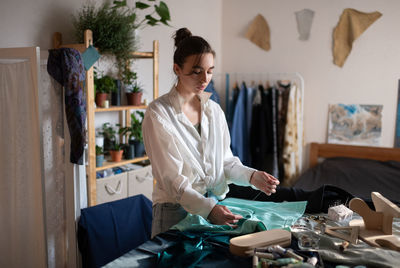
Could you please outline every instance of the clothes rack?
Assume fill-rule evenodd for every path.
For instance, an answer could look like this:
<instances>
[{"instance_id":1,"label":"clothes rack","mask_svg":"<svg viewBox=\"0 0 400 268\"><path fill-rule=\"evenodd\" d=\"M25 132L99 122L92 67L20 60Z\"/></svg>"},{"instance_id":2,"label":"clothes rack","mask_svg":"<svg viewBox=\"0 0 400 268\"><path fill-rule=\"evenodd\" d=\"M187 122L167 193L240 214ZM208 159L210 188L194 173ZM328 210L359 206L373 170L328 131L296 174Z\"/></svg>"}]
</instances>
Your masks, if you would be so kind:
<instances>
[{"instance_id":1,"label":"clothes rack","mask_svg":"<svg viewBox=\"0 0 400 268\"><path fill-rule=\"evenodd\" d=\"M300 73L296 72L285 72L263 73L259 73L225 73L225 110L228 116L231 110L236 108L229 106L231 105L232 89L234 88L234 84L239 85L243 82L247 86L254 89L254 85L262 84L263 85L268 84L272 86L276 86L279 82L288 81L288 84L295 85L298 93L301 99L299 109L297 113L302 123L297 126L298 139L296 142L299 151L298 162L300 165L300 173L304 156L304 109L304 78ZM229 123L231 118L227 117ZM290 183L294 182L291 178Z\"/></svg>"}]
</instances>

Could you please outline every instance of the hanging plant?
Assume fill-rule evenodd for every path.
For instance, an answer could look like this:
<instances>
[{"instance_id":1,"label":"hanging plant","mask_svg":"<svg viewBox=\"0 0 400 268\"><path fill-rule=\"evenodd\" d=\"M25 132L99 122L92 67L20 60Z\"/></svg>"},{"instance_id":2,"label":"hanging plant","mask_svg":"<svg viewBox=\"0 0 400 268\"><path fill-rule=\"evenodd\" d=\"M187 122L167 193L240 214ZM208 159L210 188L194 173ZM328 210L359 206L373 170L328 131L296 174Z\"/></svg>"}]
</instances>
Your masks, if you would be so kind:
<instances>
[{"instance_id":1,"label":"hanging plant","mask_svg":"<svg viewBox=\"0 0 400 268\"><path fill-rule=\"evenodd\" d=\"M78 42L82 43L85 30L90 29L93 34L93 45L103 54L110 54L115 55L119 78L123 78L123 72L127 69L131 55L131 51L137 50L137 41L134 33L135 29L142 28L146 26L155 26L160 24L169 25L170 17L168 6L162 1L152 0L136 1L133 8L128 7L126 0L114 1L112 5L110 1L106 1L96 8L95 2L89 2L83 5L77 15L73 16L73 25L75 29L75 37ZM138 12L142 13L148 11L142 20L138 20Z\"/></svg>"}]
</instances>

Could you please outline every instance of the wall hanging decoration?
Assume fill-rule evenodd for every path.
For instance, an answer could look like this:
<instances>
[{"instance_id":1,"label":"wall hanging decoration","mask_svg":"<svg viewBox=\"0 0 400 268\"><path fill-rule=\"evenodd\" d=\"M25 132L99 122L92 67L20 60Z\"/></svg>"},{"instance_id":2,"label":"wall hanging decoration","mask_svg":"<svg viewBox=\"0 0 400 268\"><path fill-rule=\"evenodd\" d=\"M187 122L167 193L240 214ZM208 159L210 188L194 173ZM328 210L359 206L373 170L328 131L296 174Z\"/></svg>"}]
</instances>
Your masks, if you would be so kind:
<instances>
[{"instance_id":1,"label":"wall hanging decoration","mask_svg":"<svg viewBox=\"0 0 400 268\"><path fill-rule=\"evenodd\" d=\"M343 12L335 29L334 28L333 37L334 40L333 49L334 64L342 67L347 58L351 51L353 42L372 24L379 18L383 15L379 12L365 13L358 11L354 9L347 8Z\"/></svg>"},{"instance_id":2,"label":"wall hanging decoration","mask_svg":"<svg viewBox=\"0 0 400 268\"><path fill-rule=\"evenodd\" d=\"M271 47L270 44L270 30L267 22L265 18L260 14L258 14L254 19L247 30L245 37L262 49L269 51Z\"/></svg>"},{"instance_id":3,"label":"wall hanging decoration","mask_svg":"<svg viewBox=\"0 0 400 268\"><path fill-rule=\"evenodd\" d=\"M328 143L360 145L379 146L381 141L382 121L382 115L383 105L362 105L354 104L350 105L340 104L329 105Z\"/></svg>"},{"instance_id":4,"label":"wall hanging decoration","mask_svg":"<svg viewBox=\"0 0 400 268\"><path fill-rule=\"evenodd\" d=\"M304 41L309 39L312 23L315 11L308 9L303 9L303 10L295 12L296 19L297 23L297 27L299 35L299 40L300 40Z\"/></svg>"}]
</instances>

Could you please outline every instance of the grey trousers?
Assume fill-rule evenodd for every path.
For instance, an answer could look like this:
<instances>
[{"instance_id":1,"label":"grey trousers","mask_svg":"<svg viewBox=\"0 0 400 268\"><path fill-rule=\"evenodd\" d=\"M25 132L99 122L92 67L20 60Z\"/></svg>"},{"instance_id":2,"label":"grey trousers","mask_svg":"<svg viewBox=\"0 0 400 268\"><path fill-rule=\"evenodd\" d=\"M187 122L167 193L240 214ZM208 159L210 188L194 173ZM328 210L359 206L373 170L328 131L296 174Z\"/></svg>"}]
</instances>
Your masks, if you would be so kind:
<instances>
[{"instance_id":1,"label":"grey trousers","mask_svg":"<svg viewBox=\"0 0 400 268\"><path fill-rule=\"evenodd\" d=\"M166 231L186 217L187 213L180 204L176 203L177 204L169 203L158 203L153 206L152 211L153 218L152 221L152 232L151 236L152 238L158 234Z\"/></svg>"}]
</instances>

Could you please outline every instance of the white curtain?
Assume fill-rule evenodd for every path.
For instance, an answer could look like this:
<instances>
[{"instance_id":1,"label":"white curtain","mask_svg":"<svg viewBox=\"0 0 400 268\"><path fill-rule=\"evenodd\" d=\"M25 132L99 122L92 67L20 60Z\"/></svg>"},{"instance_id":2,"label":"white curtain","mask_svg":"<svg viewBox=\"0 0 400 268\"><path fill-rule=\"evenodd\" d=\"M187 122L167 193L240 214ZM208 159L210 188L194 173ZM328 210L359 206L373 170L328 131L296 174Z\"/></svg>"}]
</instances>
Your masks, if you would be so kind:
<instances>
[{"instance_id":1,"label":"white curtain","mask_svg":"<svg viewBox=\"0 0 400 268\"><path fill-rule=\"evenodd\" d=\"M44 61L40 66L40 86L39 90L40 96L41 119L42 123L43 147L44 176L45 198L46 204L45 208L46 214L45 220L46 224L48 263L48 268L55 267L66 267L67 259L67 239L67 211L66 182L67 173L70 177L69 183L73 185L73 176L69 174L67 168L72 169L72 164L68 165L65 158L65 150L63 106L63 90L60 84L48 76L46 62Z\"/></svg>"},{"instance_id":2,"label":"white curtain","mask_svg":"<svg viewBox=\"0 0 400 268\"><path fill-rule=\"evenodd\" d=\"M74 193L79 201L79 180L85 180L85 173L84 166L75 167L69 161L69 152L68 145L69 141L68 130L65 123L63 89L47 72L47 60L42 60L38 70L39 74L38 79L34 79L35 75L31 68L33 63L26 60L4 60L0 58L0 146L3 150L0 156L0 232L0 267L78 267L77 254L75 220L77 216L75 212L80 210L80 204L74 201ZM76 180L74 187L74 176Z\"/></svg>"},{"instance_id":3,"label":"white curtain","mask_svg":"<svg viewBox=\"0 0 400 268\"><path fill-rule=\"evenodd\" d=\"M47 267L44 216L44 201L42 177L42 160L37 87L34 86L30 61L8 62L0 61L0 147L2 151L0 157L0 267Z\"/></svg>"}]
</instances>

